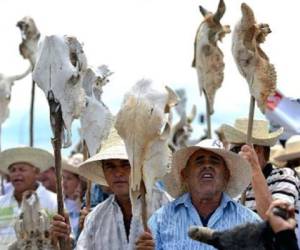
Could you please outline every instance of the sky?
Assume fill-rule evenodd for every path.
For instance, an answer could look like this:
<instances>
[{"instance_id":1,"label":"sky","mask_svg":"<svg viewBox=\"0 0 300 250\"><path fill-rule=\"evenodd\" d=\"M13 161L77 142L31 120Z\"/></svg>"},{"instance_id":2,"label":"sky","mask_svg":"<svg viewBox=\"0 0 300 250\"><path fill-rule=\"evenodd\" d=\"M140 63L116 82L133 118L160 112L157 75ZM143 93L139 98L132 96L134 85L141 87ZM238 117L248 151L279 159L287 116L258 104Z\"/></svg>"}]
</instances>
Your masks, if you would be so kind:
<instances>
[{"instance_id":1,"label":"sky","mask_svg":"<svg viewBox=\"0 0 300 250\"><path fill-rule=\"evenodd\" d=\"M185 88L188 99L188 111L194 103L199 113L205 113L205 107L204 96L200 97L196 72L191 66L195 33L202 19L199 9L199 4L214 12L218 4L218 0L96 0L74 1L58 0L44 1L28 0L24 1L12 0L0 0L0 7L1 11L0 20L1 43L0 50L0 73L7 75L18 74L25 71L28 66L28 61L24 60L19 53L18 48L21 38L20 31L16 26L16 22L26 16L31 16L35 21L42 35L75 35L84 45L84 51L87 57L89 65L96 67L102 64L107 64L114 73L110 79L110 83L104 87L103 101L115 115L121 104L125 92L140 79L145 78L151 79L158 84L167 85L174 89ZM277 87L284 95L294 98L300 98L300 88L297 82L299 69L298 57L300 59L299 39L297 22L293 22L299 14L300 1L296 0L274 1L246 0L254 11L258 22L269 23L272 33L268 36L263 48L276 68L278 77ZM224 54L225 64L225 76L221 89L216 93L215 112L212 118L213 131L221 124L226 123L232 124L237 117L248 117L249 93L246 81L241 77L233 60L231 52L231 33L224 38L220 46ZM2 126L2 149L23 145L28 145L28 127L31 84L31 75L15 83L12 90L12 99L10 105L10 116ZM50 138L52 134L49 124L49 115L47 102L43 92L37 88L35 108L35 146L44 148L51 149ZM221 23L230 25L232 30L241 16L240 6L243 1L237 0L225 1L227 9ZM202 137L204 127L196 120L193 138ZM78 131L79 123L75 122L73 126L73 143L78 142ZM263 117L257 108L254 117L259 118ZM63 151L63 155L69 152L70 148Z\"/></svg>"}]
</instances>

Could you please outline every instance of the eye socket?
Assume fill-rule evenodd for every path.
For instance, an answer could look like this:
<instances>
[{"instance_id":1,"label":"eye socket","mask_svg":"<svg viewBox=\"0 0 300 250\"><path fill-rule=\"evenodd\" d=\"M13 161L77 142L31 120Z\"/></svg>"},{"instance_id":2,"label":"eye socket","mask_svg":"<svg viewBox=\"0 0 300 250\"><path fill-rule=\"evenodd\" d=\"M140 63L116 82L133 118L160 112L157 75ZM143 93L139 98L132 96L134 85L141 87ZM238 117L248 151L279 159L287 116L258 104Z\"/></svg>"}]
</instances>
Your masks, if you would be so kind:
<instances>
[{"instance_id":1,"label":"eye socket","mask_svg":"<svg viewBox=\"0 0 300 250\"><path fill-rule=\"evenodd\" d=\"M235 153L239 153L241 151L241 147L243 146L235 146L231 148L230 151Z\"/></svg>"}]
</instances>

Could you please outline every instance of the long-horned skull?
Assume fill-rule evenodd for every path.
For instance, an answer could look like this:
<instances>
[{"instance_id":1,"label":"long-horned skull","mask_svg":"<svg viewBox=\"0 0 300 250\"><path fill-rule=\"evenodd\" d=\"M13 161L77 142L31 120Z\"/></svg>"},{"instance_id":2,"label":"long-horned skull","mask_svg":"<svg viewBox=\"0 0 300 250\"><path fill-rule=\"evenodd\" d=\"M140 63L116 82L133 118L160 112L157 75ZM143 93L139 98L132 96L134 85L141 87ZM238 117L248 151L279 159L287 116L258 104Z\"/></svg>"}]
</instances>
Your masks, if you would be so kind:
<instances>
[{"instance_id":1,"label":"long-horned skull","mask_svg":"<svg viewBox=\"0 0 300 250\"><path fill-rule=\"evenodd\" d=\"M141 80L126 94L121 108L117 115L115 126L119 134L124 140L129 159L131 165L130 186L130 193L132 202L134 208L137 198L140 194L141 182L143 179L146 189L146 200L151 197L153 185L158 178L161 178L168 172L171 153L168 147L168 139L170 131L170 108L177 103L177 96L170 88L160 89L154 87L152 82L148 80Z\"/></svg>"},{"instance_id":2,"label":"long-horned skull","mask_svg":"<svg viewBox=\"0 0 300 250\"><path fill-rule=\"evenodd\" d=\"M217 43L228 33L230 33L230 29L228 25L222 26L220 21L223 16L225 12L225 4L223 0L220 0L216 13L212 13L200 6L200 11L205 19L201 23L197 31L194 44L194 59L192 65L197 71L200 93L204 92L207 96L209 102L210 110L210 114L214 113L213 112L213 107L215 94L217 89L220 88L223 81L224 75L224 69L223 54L219 47Z\"/></svg>"},{"instance_id":3,"label":"long-horned skull","mask_svg":"<svg viewBox=\"0 0 300 250\"><path fill-rule=\"evenodd\" d=\"M24 58L29 60L33 68L36 62L38 48L38 44L41 36L39 31L32 17L27 16L18 21L17 23L17 27L19 27L21 31L22 41L20 45L19 44L19 49L20 53Z\"/></svg>"},{"instance_id":4,"label":"long-horned skull","mask_svg":"<svg viewBox=\"0 0 300 250\"><path fill-rule=\"evenodd\" d=\"M251 95L256 99L259 108L264 113L268 97L273 94L276 88L276 73L274 65L270 63L268 57L261 48L260 44L264 42L266 37L271 31L268 25L263 23L261 24L256 23L255 17L253 11L246 3L241 4L242 17L235 27L232 40L232 53L239 71L248 83Z\"/></svg>"},{"instance_id":5,"label":"long-horned skull","mask_svg":"<svg viewBox=\"0 0 300 250\"><path fill-rule=\"evenodd\" d=\"M62 116L66 133L66 137L64 141L64 147L68 147L71 143L71 125L73 120L79 117L85 106L85 93L82 84L82 80L87 68L87 61L81 45L75 37L61 36L52 35L54 36L47 36L42 43L38 56L36 65L33 74L33 79L44 92L48 99L53 99L60 104L62 112ZM51 124L53 129L54 124Z\"/></svg>"}]
</instances>

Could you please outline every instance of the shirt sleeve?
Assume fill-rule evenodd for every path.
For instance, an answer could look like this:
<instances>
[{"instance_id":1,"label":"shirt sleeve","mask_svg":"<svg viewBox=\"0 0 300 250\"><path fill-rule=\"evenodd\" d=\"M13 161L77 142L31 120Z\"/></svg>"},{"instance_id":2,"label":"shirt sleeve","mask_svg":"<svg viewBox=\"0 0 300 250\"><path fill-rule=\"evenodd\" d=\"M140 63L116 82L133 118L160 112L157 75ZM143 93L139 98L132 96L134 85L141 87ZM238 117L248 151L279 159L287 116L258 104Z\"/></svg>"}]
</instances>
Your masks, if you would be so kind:
<instances>
[{"instance_id":1,"label":"shirt sleeve","mask_svg":"<svg viewBox=\"0 0 300 250\"><path fill-rule=\"evenodd\" d=\"M153 214L148 221L148 226L150 229L152 234L155 241L155 249L158 250L162 250L162 245L160 237L159 228L160 227L159 224L160 217L158 211L159 213L159 210Z\"/></svg>"},{"instance_id":2,"label":"shirt sleeve","mask_svg":"<svg viewBox=\"0 0 300 250\"><path fill-rule=\"evenodd\" d=\"M297 177L292 169L284 168L280 169L277 169L270 183L268 183L269 186L272 193L272 198L275 199L280 199L289 202L289 203L294 205L299 198L299 186L300 182L298 177Z\"/></svg>"},{"instance_id":3,"label":"shirt sleeve","mask_svg":"<svg viewBox=\"0 0 300 250\"><path fill-rule=\"evenodd\" d=\"M90 250L94 250L93 245L94 247L94 236L93 238L94 233L93 226L92 222L93 222L92 214L89 214L86 219L84 225L83 231L80 233L76 246L76 250L85 250L89 249Z\"/></svg>"}]
</instances>

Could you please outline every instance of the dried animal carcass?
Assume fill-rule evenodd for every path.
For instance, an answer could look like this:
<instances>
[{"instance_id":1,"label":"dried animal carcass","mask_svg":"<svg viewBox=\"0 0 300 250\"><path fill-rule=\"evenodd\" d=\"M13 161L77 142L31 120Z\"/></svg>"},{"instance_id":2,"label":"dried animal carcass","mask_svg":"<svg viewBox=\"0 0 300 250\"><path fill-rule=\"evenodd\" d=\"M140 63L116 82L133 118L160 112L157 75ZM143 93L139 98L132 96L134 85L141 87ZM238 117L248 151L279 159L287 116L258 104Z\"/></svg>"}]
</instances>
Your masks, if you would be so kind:
<instances>
[{"instance_id":1,"label":"dried animal carcass","mask_svg":"<svg viewBox=\"0 0 300 250\"><path fill-rule=\"evenodd\" d=\"M85 91L86 95L86 104L84 109L80 117L81 125L81 129L80 133L83 140L86 142L89 153L92 156L96 154L100 147L103 140L107 138L112 124L113 117L109 110L104 104L101 99L102 90L102 86L109 82L108 78L112 73L105 64L95 69L89 67L86 72L83 78L83 87Z\"/></svg>"},{"instance_id":2,"label":"dried animal carcass","mask_svg":"<svg viewBox=\"0 0 300 250\"><path fill-rule=\"evenodd\" d=\"M131 166L130 183L130 194L133 207L133 211L135 211L136 201L140 195L141 181L143 180L146 190L146 200L150 200L152 193L152 189L156 180L162 177L168 172L171 153L168 147L168 139L170 131L170 108L177 103L177 96L170 88L160 89L154 88L152 82L148 80L141 80L126 94L121 108L117 116L115 126L119 134L125 142L126 148Z\"/></svg>"},{"instance_id":3,"label":"dried animal carcass","mask_svg":"<svg viewBox=\"0 0 300 250\"><path fill-rule=\"evenodd\" d=\"M85 94L82 85L82 80L87 68L87 61L81 45L75 37L61 36L52 35L54 36L47 36L42 43L41 46L33 73L33 79L44 92L48 100L52 98L61 105L62 116L66 133L66 137L64 137L64 147L68 147L71 143L71 125L73 120L79 117L85 106Z\"/></svg>"},{"instance_id":4,"label":"dried animal carcass","mask_svg":"<svg viewBox=\"0 0 300 250\"><path fill-rule=\"evenodd\" d=\"M21 207L22 211L18 217L15 223L15 229L17 240L9 246L8 250L24 250L28 249L33 250L52 250L56 249L52 245L49 231L50 225L50 219L48 214L42 209L41 210L39 199L36 193L32 191L26 191L23 195Z\"/></svg>"},{"instance_id":5,"label":"dried animal carcass","mask_svg":"<svg viewBox=\"0 0 300 250\"><path fill-rule=\"evenodd\" d=\"M18 21L16 26L20 28L22 37L22 41L20 45L19 44L19 49L20 53L24 58L29 60L33 68L36 62L38 48L38 44L41 36L39 31L34 21L31 17L27 16Z\"/></svg>"},{"instance_id":6,"label":"dried animal carcass","mask_svg":"<svg viewBox=\"0 0 300 250\"><path fill-rule=\"evenodd\" d=\"M214 102L215 94L218 88L220 88L223 81L224 75L224 69L223 54L219 47L218 48L217 42L222 40L223 37L228 33L230 33L230 29L228 25L222 26L220 20L225 12L225 4L223 0L220 0L217 11L214 14L206 10L200 5L200 11L204 17L204 21L200 25L197 31L194 44L194 59L192 65L197 71L200 93L204 92L208 99L209 107L209 114L212 114L214 110L213 107Z\"/></svg>"},{"instance_id":7,"label":"dried animal carcass","mask_svg":"<svg viewBox=\"0 0 300 250\"><path fill-rule=\"evenodd\" d=\"M276 72L273 64L270 63L268 57L260 47L260 43L264 42L266 37L271 31L268 24L257 24L252 9L247 4L243 3L241 6L242 13L242 17L235 27L233 34L232 45L232 52L237 66L240 73L247 81L251 94L256 100L259 108L264 114L267 100L268 97L273 94L276 88Z\"/></svg>"}]
</instances>

